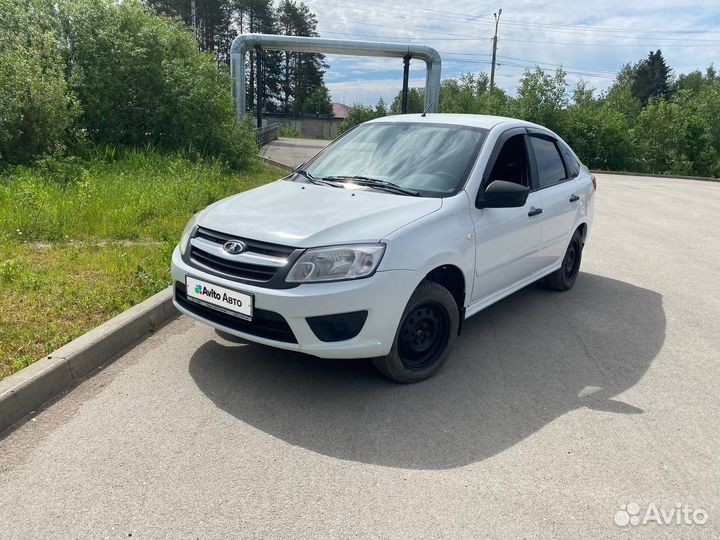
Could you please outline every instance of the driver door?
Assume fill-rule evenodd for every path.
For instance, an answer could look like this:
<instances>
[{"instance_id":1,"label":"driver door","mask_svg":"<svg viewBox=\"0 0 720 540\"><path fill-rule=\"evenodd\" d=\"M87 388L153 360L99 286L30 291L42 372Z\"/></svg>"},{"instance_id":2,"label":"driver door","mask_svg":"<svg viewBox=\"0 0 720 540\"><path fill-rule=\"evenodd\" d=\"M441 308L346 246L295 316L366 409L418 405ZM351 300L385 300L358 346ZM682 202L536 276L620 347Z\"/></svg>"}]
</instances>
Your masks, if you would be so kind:
<instances>
[{"instance_id":1,"label":"driver door","mask_svg":"<svg viewBox=\"0 0 720 540\"><path fill-rule=\"evenodd\" d=\"M531 187L525 206L514 208L477 208L474 204L471 213L475 231L476 250L475 275L471 303L487 300L542 268L542 261L539 255L541 232L542 195L532 183L534 165L530 157L528 136L524 128L515 128L504 133L500 136L490 157L479 192L480 194L493 180L504 180Z\"/></svg>"}]
</instances>

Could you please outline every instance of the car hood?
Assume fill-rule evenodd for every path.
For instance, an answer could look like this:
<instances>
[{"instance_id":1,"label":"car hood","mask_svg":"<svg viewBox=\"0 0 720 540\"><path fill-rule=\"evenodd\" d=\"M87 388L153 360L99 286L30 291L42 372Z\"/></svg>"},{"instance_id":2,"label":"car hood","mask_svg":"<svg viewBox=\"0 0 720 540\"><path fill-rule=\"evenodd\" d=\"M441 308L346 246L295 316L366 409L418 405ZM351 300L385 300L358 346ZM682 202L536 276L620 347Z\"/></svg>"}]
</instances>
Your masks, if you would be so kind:
<instances>
[{"instance_id":1,"label":"car hood","mask_svg":"<svg viewBox=\"0 0 720 540\"><path fill-rule=\"evenodd\" d=\"M357 242L376 242L401 227L441 208L443 199L406 196L365 189L350 189L280 180L219 201L207 209L198 221L200 226L244 238L297 247L308 247Z\"/></svg>"}]
</instances>

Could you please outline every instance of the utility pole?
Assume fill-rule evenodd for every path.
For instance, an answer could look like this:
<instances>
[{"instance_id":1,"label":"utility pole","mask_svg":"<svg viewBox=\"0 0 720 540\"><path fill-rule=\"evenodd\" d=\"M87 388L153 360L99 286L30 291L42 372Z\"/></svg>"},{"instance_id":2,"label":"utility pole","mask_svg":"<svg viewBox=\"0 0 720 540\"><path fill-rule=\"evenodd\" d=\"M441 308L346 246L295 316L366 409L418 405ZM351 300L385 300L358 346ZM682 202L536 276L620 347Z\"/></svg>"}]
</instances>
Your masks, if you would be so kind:
<instances>
[{"instance_id":1,"label":"utility pole","mask_svg":"<svg viewBox=\"0 0 720 540\"><path fill-rule=\"evenodd\" d=\"M492 60L490 82L490 90L491 92L494 88L495 72L496 58L497 40L498 28L500 17L502 13L502 9L500 8L497 13L494 13L495 23L495 31L493 39L492 54Z\"/></svg>"}]
</instances>

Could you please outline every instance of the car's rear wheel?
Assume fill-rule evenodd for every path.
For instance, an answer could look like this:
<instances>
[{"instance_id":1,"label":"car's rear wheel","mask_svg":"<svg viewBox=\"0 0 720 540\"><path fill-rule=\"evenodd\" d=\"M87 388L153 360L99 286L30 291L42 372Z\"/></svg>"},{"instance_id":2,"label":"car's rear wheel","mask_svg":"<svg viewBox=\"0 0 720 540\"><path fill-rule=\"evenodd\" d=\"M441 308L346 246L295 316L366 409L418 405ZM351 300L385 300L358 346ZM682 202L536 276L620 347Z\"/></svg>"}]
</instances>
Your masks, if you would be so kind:
<instances>
[{"instance_id":1,"label":"car's rear wheel","mask_svg":"<svg viewBox=\"0 0 720 540\"><path fill-rule=\"evenodd\" d=\"M575 231L567 249L560 268L545 278L545 284L552 289L560 291L565 291L571 288L574 284L578 276L581 262L583 245L581 231Z\"/></svg>"},{"instance_id":2,"label":"car's rear wheel","mask_svg":"<svg viewBox=\"0 0 720 540\"><path fill-rule=\"evenodd\" d=\"M390 353L386 356L374 359L374 364L383 374L400 383L413 383L429 378L440 368L447 358L458 334L459 322L459 311L455 299L449 291L437 283L425 280L417 288L411 297L403 313Z\"/></svg>"}]
</instances>

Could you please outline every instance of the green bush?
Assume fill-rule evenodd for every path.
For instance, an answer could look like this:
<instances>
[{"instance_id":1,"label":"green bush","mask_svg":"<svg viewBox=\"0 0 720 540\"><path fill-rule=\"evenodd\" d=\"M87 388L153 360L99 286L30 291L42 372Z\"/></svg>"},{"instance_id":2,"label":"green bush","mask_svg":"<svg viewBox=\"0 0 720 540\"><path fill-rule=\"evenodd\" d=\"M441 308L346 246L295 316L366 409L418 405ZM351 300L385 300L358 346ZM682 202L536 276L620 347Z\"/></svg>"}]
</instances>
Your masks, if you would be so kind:
<instances>
[{"instance_id":1,"label":"green bush","mask_svg":"<svg viewBox=\"0 0 720 540\"><path fill-rule=\"evenodd\" d=\"M560 67L552 76L537 66L533 71L527 69L520 81L516 97L511 107L512 115L522 119L542 125L558 133L561 129L563 112L568 103L566 96L566 74Z\"/></svg>"},{"instance_id":2,"label":"green bush","mask_svg":"<svg viewBox=\"0 0 720 540\"><path fill-rule=\"evenodd\" d=\"M592 90L587 83L580 81L573 93L573 103L566 108L561 134L590 169L616 170L618 171L627 170L632 166L631 155L631 141L628 123L625 116L613 108L609 103L594 99Z\"/></svg>"},{"instance_id":3,"label":"green bush","mask_svg":"<svg viewBox=\"0 0 720 540\"><path fill-rule=\"evenodd\" d=\"M342 134L355 126L367 121L386 115L386 110L383 103L380 99L375 108L362 104L354 103L348 112L348 116L338 125L338 135Z\"/></svg>"},{"instance_id":4,"label":"green bush","mask_svg":"<svg viewBox=\"0 0 720 540\"><path fill-rule=\"evenodd\" d=\"M73 129L80 112L77 101L68 90L64 75L64 64L52 25L41 25L41 14L30 7L43 4L19 1L11 2L0 0L3 23L0 27L0 165L11 163L30 163L43 155L62 153L68 142L72 141L77 134Z\"/></svg>"},{"instance_id":5,"label":"green bush","mask_svg":"<svg viewBox=\"0 0 720 540\"><path fill-rule=\"evenodd\" d=\"M303 134L294 126L282 126L278 128L278 137L293 138L302 138Z\"/></svg>"},{"instance_id":6,"label":"green bush","mask_svg":"<svg viewBox=\"0 0 720 540\"><path fill-rule=\"evenodd\" d=\"M220 71L212 54L199 52L196 40L181 21L158 15L137 0L58 0L0 0L3 23L0 27L0 164L27 164L47 155L60 155L83 136L93 143L156 148L182 152L192 157L215 156L234 168L245 167L257 152L251 127L236 121L228 72Z\"/></svg>"},{"instance_id":7,"label":"green bush","mask_svg":"<svg viewBox=\"0 0 720 540\"><path fill-rule=\"evenodd\" d=\"M180 149L201 155L217 156L236 167L244 167L256 152L253 134L245 125L236 123L230 88L230 79L227 73L219 71L212 55L199 51L196 41L181 21L157 15L137 0L128 0L118 3L108 0L64 0L61 11L66 35L70 44L68 58L71 88L77 95L84 111L82 122L93 142L135 146L150 145L166 149Z\"/></svg>"}]
</instances>

